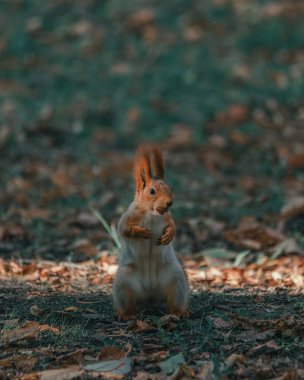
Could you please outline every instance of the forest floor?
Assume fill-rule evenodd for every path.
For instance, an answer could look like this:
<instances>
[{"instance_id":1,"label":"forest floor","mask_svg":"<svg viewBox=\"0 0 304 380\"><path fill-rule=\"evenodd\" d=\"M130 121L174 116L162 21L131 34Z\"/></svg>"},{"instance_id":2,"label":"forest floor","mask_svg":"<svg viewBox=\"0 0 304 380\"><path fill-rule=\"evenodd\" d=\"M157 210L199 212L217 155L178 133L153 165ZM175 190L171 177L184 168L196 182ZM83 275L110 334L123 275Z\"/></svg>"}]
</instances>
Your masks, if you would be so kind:
<instances>
[{"instance_id":1,"label":"forest floor","mask_svg":"<svg viewBox=\"0 0 304 380\"><path fill-rule=\"evenodd\" d=\"M0 379L87 379L91 378L180 379L265 379L290 380L304 378L304 128L304 54L304 7L301 1L217 0L200 2L177 0L174 7L152 0L139 5L137 1L60 0L51 2L13 0L0 3L0 366ZM117 267L118 251L112 237L95 215L98 211L112 228L133 198L132 166L136 144L144 139L160 143L164 152L167 182L174 188L175 201L172 210L177 228L175 245L189 275L192 316L182 320L166 315L166 310L145 310L133 321L119 322L114 319L111 286Z\"/></svg>"}]
</instances>

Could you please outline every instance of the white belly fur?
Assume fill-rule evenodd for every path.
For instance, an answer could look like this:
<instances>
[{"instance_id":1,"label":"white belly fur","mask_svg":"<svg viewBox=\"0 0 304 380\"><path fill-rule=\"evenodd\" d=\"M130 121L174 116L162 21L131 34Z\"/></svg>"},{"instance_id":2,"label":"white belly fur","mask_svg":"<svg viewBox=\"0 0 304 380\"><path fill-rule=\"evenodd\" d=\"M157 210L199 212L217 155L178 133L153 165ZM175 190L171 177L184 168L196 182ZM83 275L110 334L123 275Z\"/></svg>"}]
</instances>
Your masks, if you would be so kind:
<instances>
[{"instance_id":1,"label":"white belly fur","mask_svg":"<svg viewBox=\"0 0 304 380\"><path fill-rule=\"evenodd\" d=\"M125 238L121 239L122 247L120 261L120 266L133 266L146 295L155 298L163 298L162 290L166 284L164 283L170 276L170 272L180 265L176 258L172 242L167 245L156 245L155 242L161 237L166 226L162 215L153 215L149 214L141 221L140 225L151 230L152 234L152 239L131 239Z\"/></svg>"}]
</instances>

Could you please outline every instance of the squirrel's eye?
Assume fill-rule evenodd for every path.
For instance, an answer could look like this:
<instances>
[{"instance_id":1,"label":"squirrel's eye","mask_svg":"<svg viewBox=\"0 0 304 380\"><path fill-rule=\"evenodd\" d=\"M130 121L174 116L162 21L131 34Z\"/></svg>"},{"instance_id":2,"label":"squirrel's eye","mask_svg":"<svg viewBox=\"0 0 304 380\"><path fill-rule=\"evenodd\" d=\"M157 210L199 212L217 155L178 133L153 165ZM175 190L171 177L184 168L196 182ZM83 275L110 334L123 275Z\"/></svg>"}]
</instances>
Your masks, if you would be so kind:
<instances>
[{"instance_id":1,"label":"squirrel's eye","mask_svg":"<svg viewBox=\"0 0 304 380\"><path fill-rule=\"evenodd\" d=\"M153 188L150 189L150 193L151 195L155 194L155 189Z\"/></svg>"}]
</instances>

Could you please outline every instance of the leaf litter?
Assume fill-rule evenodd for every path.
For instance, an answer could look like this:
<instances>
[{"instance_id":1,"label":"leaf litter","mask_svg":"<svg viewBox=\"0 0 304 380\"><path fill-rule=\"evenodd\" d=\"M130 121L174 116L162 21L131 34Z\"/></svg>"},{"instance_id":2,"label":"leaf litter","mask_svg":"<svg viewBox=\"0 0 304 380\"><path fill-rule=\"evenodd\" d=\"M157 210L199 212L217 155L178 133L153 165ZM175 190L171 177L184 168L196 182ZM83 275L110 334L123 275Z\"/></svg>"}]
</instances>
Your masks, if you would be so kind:
<instances>
[{"instance_id":1,"label":"leaf litter","mask_svg":"<svg viewBox=\"0 0 304 380\"><path fill-rule=\"evenodd\" d=\"M184 362L172 365L171 379L259 378L288 380L303 377L303 292L304 284L303 239L303 108L294 95L300 93L301 56L296 39L289 31L298 30L304 7L296 2L260 3L212 1L180 11L180 7L170 8L165 4L134 9L127 4L122 11L115 6L105 9L91 1L81 4L77 1L63 17L65 28L59 25L65 0L48 7L26 8L27 23L19 23L18 38L25 32L27 43L14 48L13 37L8 30L0 39L2 74L12 76L24 64L24 84L13 78L1 82L3 99L0 138L1 157L0 288L0 378L61 379L125 376L115 370L119 362L127 378L146 379L165 379L158 364L183 356ZM152 113L161 113L163 126L156 137L154 125L149 124L149 137L161 139L178 198L174 206L177 227L176 250L182 253L192 290L190 302L194 314L186 320L180 320L162 310L146 311L130 323L115 323L110 290L117 267L117 232L113 225L125 208L132 164L133 145L143 138L141 124L154 122ZM117 88L121 99L127 94L132 104L129 108L117 106L115 96L95 104L82 95L78 100L69 95L70 69L64 68L65 56L72 55L81 82L83 57L89 70L100 66L99 55L112 56L113 45L123 47L103 76L103 88L107 91L107 77ZM150 92L140 92L141 79L149 80L151 63L160 58L171 90L166 92L166 80L153 81ZM67 99L60 98L60 108L45 90L45 82L53 83L56 95L62 75L66 78ZM175 64L184 64L176 69L186 75L181 81L171 81L172 63L161 53L169 48L176 55ZM241 94L229 103L229 97L221 98L223 78L226 83L238 83ZM51 62L54 48L57 63L43 72L43 80L39 80L41 64L40 55ZM211 46L203 62L197 50L201 42L215 41L216 49ZM15 19L14 7L3 6L3 26ZM140 70L136 69L137 38L145 49ZM38 96L39 105L24 86L25 81L34 84L36 94L47 94L47 98ZM121 28L114 29L109 41L107 26L110 19L121 21ZM198 93L208 99L211 86L215 90L212 99L196 107ZM186 101L177 106L170 93L183 93ZM136 70L138 78L136 91L130 91L129 80ZM21 49L34 44L38 56L30 56ZM269 58L263 75L260 69L261 53ZM247 57L246 62L228 62L234 52L236 57ZM101 18L97 24L91 17L93 7ZM286 73L279 72L277 61L286 66ZM205 82L198 80L201 70L206 70ZM260 99L252 104L258 87ZM94 83L87 83L93 90L98 77L94 75ZM169 29L164 21L172 16ZM18 7L18 18L26 10ZM186 54L179 60L180 47ZM54 30L46 30L48 24L54 25ZM123 125L115 126L117 120L123 120ZM83 367L95 365L90 371ZM249 17L252 29L247 29ZM224 45L217 44L220 36Z\"/></svg>"}]
</instances>

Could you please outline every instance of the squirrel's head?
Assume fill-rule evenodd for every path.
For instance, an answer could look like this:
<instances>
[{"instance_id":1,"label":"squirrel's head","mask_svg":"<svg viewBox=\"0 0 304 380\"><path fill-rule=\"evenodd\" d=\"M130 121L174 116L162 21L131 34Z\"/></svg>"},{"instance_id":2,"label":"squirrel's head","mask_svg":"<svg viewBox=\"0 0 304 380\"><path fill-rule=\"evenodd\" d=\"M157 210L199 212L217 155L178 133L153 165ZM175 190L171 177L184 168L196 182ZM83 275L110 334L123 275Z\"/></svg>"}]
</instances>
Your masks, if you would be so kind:
<instances>
[{"instance_id":1,"label":"squirrel's head","mask_svg":"<svg viewBox=\"0 0 304 380\"><path fill-rule=\"evenodd\" d=\"M142 145L138 148L135 160L134 170L136 185L136 191L135 198L145 210L149 211L153 214L157 215L166 213L173 203L173 196L172 189L164 182L164 169L162 155L160 148L155 145L150 146L146 145Z\"/></svg>"}]
</instances>

